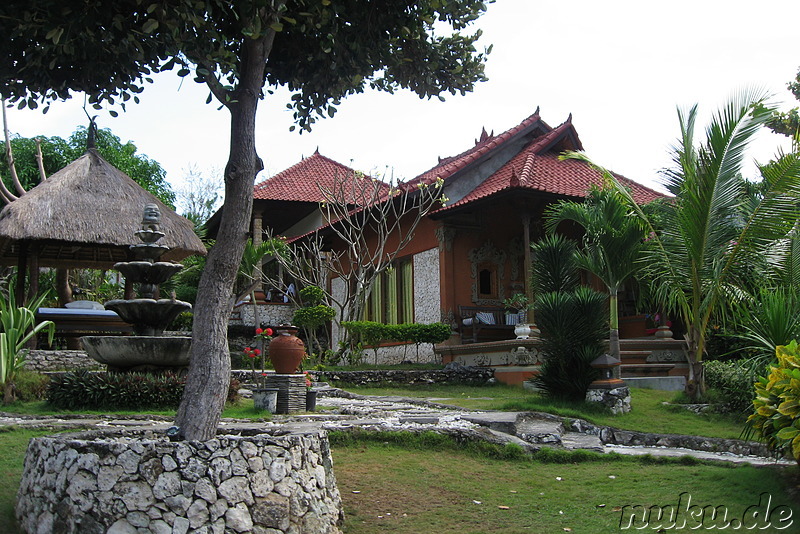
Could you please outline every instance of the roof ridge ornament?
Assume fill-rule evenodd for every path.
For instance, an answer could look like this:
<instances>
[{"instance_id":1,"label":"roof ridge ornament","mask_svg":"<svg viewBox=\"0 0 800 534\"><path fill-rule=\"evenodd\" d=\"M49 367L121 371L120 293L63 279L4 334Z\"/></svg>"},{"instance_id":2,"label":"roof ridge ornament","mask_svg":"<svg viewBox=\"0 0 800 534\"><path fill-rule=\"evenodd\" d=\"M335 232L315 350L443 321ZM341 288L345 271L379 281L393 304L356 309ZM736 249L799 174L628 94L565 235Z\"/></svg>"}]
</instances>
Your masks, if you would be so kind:
<instances>
[{"instance_id":1,"label":"roof ridge ornament","mask_svg":"<svg viewBox=\"0 0 800 534\"><path fill-rule=\"evenodd\" d=\"M87 151L96 149L96 142L97 128L96 121L97 115L93 116L95 117L90 117L90 121L87 130L87 136L86 147Z\"/></svg>"}]
</instances>

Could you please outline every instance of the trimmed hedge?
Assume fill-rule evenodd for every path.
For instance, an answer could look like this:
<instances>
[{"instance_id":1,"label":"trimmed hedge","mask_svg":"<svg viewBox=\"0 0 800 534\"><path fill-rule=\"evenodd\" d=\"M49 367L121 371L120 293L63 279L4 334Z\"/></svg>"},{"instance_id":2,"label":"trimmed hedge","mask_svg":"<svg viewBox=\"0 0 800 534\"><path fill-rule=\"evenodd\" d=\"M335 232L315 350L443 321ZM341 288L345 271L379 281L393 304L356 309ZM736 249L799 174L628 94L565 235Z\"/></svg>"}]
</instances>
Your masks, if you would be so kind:
<instances>
[{"instance_id":1,"label":"trimmed hedge","mask_svg":"<svg viewBox=\"0 0 800 534\"><path fill-rule=\"evenodd\" d=\"M93 373L86 371L75 371L51 377L47 392L47 403L59 409L126 410L155 409L176 409L180 403L185 388L185 377L172 372L166 372L158 375L138 372L124 373ZM238 396L239 380L232 379L227 401L234 401Z\"/></svg>"},{"instance_id":2,"label":"trimmed hedge","mask_svg":"<svg viewBox=\"0 0 800 534\"><path fill-rule=\"evenodd\" d=\"M412 342L417 344L424 343L440 343L448 339L451 334L451 327L443 323L424 324L420 323L394 324L387 324L369 321L342 322L343 327L347 329L366 345L374 345L384 342Z\"/></svg>"}]
</instances>

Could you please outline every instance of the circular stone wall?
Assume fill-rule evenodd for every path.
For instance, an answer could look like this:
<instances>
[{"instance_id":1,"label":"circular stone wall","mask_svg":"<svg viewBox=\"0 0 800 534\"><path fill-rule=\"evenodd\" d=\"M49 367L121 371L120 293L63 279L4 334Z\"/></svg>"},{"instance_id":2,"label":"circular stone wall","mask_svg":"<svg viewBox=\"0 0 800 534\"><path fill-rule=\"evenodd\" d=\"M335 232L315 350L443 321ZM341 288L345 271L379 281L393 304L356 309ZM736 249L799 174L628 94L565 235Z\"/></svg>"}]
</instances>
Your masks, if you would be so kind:
<instances>
[{"instance_id":1,"label":"circular stone wall","mask_svg":"<svg viewBox=\"0 0 800 534\"><path fill-rule=\"evenodd\" d=\"M29 444L17 499L16 514L23 532L31 533L181 533L194 532L212 534L253 532L262 534L284 532L311 533L338 533L343 517L341 500L333 472L328 440L324 431L300 434L221 436L205 442L174 442L156 437L100 436L96 433L33 438Z\"/></svg>"}]
</instances>

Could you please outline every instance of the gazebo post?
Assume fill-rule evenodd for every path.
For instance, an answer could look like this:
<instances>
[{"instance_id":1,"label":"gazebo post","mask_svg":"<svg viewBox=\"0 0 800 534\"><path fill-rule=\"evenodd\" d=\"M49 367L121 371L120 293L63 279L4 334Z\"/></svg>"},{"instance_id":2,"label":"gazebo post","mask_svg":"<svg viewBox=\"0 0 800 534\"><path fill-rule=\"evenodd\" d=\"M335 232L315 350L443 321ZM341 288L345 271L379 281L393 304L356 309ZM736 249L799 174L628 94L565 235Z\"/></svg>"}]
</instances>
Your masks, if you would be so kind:
<instances>
[{"instance_id":1,"label":"gazebo post","mask_svg":"<svg viewBox=\"0 0 800 534\"><path fill-rule=\"evenodd\" d=\"M38 254L35 253L30 256L28 263L28 270L29 280L26 303L34 300L39 292L40 272L38 258Z\"/></svg>"},{"instance_id":2,"label":"gazebo post","mask_svg":"<svg viewBox=\"0 0 800 534\"><path fill-rule=\"evenodd\" d=\"M19 251L17 269L17 278L15 292L15 298L17 306L23 306L26 304L25 297L25 286L27 266L28 241L20 241L19 246Z\"/></svg>"}]
</instances>

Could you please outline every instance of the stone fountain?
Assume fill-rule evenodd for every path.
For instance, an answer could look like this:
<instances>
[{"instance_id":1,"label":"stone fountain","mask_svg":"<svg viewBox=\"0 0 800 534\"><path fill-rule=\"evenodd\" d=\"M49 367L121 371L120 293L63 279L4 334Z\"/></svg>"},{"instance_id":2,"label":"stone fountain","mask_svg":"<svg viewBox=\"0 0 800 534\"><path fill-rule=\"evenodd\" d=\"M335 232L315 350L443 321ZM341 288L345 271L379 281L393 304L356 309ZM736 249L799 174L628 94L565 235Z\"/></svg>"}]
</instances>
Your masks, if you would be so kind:
<instances>
[{"instance_id":1,"label":"stone fountain","mask_svg":"<svg viewBox=\"0 0 800 534\"><path fill-rule=\"evenodd\" d=\"M82 341L88 355L99 362L107 365L110 371L136 371L183 370L189 362L190 337L163 336L164 329L182 312L191 310L191 304L173 299L156 299L159 285L181 270L183 266L177 263L157 261L169 248L156 243L166 234L160 231L161 214L156 204L147 204L144 209L142 228L134 233L143 242L129 246L135 261L115 263L114 269L120 272L138 287L139 298L127 300L111 300L104 304L106 309L116 312L122 320L133 325L135 336L83 336Z\"/></svg>"}]
</instances>

